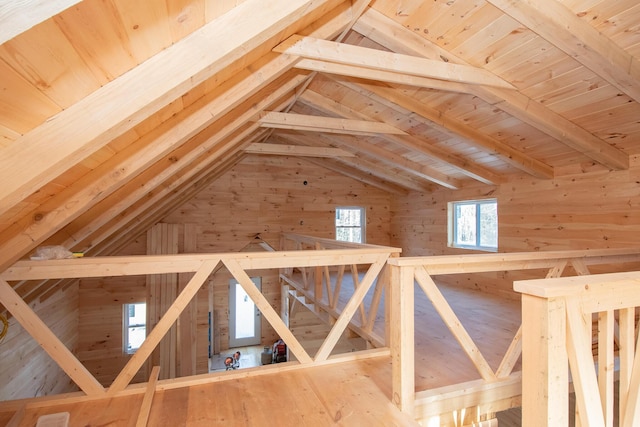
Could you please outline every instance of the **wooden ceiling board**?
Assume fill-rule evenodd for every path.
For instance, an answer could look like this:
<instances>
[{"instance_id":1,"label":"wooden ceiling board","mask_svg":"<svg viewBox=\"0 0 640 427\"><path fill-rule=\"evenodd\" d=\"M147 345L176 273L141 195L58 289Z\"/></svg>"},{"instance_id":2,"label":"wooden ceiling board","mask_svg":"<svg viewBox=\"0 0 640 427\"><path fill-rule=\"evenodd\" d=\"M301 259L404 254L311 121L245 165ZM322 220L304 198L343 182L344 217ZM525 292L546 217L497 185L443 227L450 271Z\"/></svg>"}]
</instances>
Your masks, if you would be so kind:
<instances>
[{"instance_id":1,"label":"wooden ceiling board","mask_svg":"<svg viewBox=\"0 0 640 427\"><path fill-rule=\"evenodd\" d=\"M492 25L495 20L500 18L501 13L491 5L485 4L473 9L468 15L453 20L452 24L441 34L433 34L430 32L421 31L417 33L434 42L438 45L458 56L463 56L458 54L458 47L466 42L477 33Z\"/></svg>"},{"instance_id":2,"label":"wooden ceiling board","mask_svg":"<svg viewBox=\"0 0 640 427\"><path fill-rule=\"evenodd\" d=\"M581 66L575 60L568 58L560 51L547 44L543 39L535 38L536 45L523 47L524 51L529 47L533 48L530 54L519 55L514 64L510 67L506 67L500 73L503 78L513 81L520 91L524 92L530 87L538 84L556 75L568 72Z\"/></svg>"},{"instance_id":3,"label":"wooden ceiling board","mask_svg":"<svg viewBox=\"0 0 640 427\"><path fill-rule=\"evenodd\" d=\"M117 10L111 1L86 0L52 18L65 35L72 43L78 54L101 85L105 84L135 67L137 63L132 51L129 38Z\"/></svg>"},{"instance_id":4,"label":"wooden ceiling board","mask_svg":"<svg viewBox=\"0 0 640 427\"><path fill-rule=\"evenodd\" d=\"M100 85L70 42L59 28L52 20L48 20L0 46L0 57L26 80L63 109L68 107L99 87ZM47 56L41 53L47 51Z\"/></svg>"},{"instance_id":5,"label":"wooden ceiling board","mask_svg":"<svg viewBox=\"0 0 640 427\"><path fill-rule=\"evenodd\" d=\"M51 241L110 250L121 245L190 197L242 158L244 146L261 141L320 147L337 147L356 153L356 158L306 160L398 195L409 190L427 192L441 185L458 188L480 181L489 184L531 175L543 176L627 167L629 154L638 154L640 105L592 71L553 45L563 35L541 37L485 0L374 0L348 33L343 31L361 2L330 0L312 5L318 9L306 18L293 17L277 31L256 35L261 39L215 70L205 69L178 93L160 98L156 109L128 127L111 133L100 149L74 160L44 181L40 189L0 215L0 233L17 222L27 229L36 212L66 212L69 218L51 223ZM243 0L151 0L143 3L124 0L85 0L68 8L0 46L0 158L25 135L68 106L70 111L114 80L139 71L218 17L229 25L219 29L220 41L243 36L243 27L225 19L246 8ZM372 74L369 80L291 69L297 59L271 51L284 39L295 34L333 41L342 32L345 44L477 67L477 73L492 72L521 91L455 84L442 80L437 90L377 82ZM562 4L573 11L584 31L586 22L630 55L640 55L640 6L636 0L561 0ZM358 136L260 128L255 119L263 110L383 122L407 131L410 135ZM99 202L97 181L117 159L130 166L109 172L121 175L118 188ZM131 95L145 96L154 90L147 77L118 99L122 110L137 102ZM157 157L139 158L137 153L165 146ZM78 212L67 210L65 200L81 197ZM98 111L89 122L99 126L107 117ZM192 46L206 56L209 45ZM277 157L250 155L251 161ZM21 230L16 229L8 239L18 238ZM68 138L54 137L51 146ZM29 252L21 239L22 256Z\"/></svg>"},{"instance_id":6,"label":"wooden ceiling board","mask_svg":"<svg viewBox=\"0 0 640 427\"><path fill-rule=\"evenodd\" d=\"M479 31L469 37L457 46L453 52L462 57L468 62L473 65L480 66L484 65L489 57L496 54L496 44L503 43L510 45L519 43L527 40L527 34L518 22L505 15L500 14L497 18Z\"/></svg>"},{"instance_id":7,"label":"wooden ceiling board","mask_svg":"<svg viewBox=\"0 0 640 427\"><path fill-rule=\"evenodd\" d=\"M487 4L483 1L460 1L454 2L439 0L432 2L425 2L419 12L414 15L408 16L400 16L394 17L388 14L386 15L395 20L413 32L432 41L438 41L440 46L448 46L450 49L457 45L456 39L460 34L473 29L469 25L469 18L474 16ZM480 19L476 21L481 28L489 21Z\"/></svg>"},{"instance_id":8,"label":"wooden ceiling board","mask_svg":"<svg viewBox=\"0 0 640 427\"><path fill-rule=\"evenodd\" d=\"M7 64L4 60L0 59L0 101L0 125L9 129L12 133L23 134L38 126L42 122L60 111L61 108Z\"/></svg>"},{"instance_id":9,"label":"wooden ceiling board","mask_svg":"<svg viewBox=\"0 0 640 427\"><path fill-rule=\"evenodd\" d=\"M168 13L165 0L134 1L122 0L111 0L116 8L122 22L124 30L130 43L131 52L137 63L141 63L170 45L174 42L172 36L168 18Z\"/></svg>"},{"instance_id":10,"label":"wooden ceiling board","mask_svg":"<svg viewBox=\"0 0 640 427\"><path fill-rule=\"evenodd\" d=\"M195 1L191 0L166 0L170 31L173 42L175 42L190 34L202 26L207 22L205 9L206 5L204 0Z\"/></svg>"},{"instance_id":11,"label":"wooden ceiling board","mask_svg":"<svg viewBox=\"0 0 640 427\"><path fill-rule=\"evenodd\" d=\"M562 74L556 75L537 85L527 88L526 93L533 99L549 106L566 98L570 98L587 93L591 90L603 87L610 87L610 91L614 96L620 92L602 79L583 67L579 67Z\"/></svg>"}]
</instances>

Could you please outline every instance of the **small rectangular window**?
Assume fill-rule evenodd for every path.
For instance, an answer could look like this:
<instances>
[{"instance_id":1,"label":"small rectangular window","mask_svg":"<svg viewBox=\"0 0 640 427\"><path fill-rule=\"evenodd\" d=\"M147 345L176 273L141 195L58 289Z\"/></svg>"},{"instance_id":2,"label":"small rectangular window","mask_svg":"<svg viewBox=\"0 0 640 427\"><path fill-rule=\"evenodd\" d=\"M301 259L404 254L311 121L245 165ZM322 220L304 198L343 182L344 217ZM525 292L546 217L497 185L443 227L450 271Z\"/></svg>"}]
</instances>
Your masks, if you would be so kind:
<instances>
[{"instance_id":1,"label":"small rectangular window","mask_svg":"<svg viewBox=\"0 0 640 427\"><path fill-rule=\"evenodd\" d=\"M359 243L365 243L365 226L366 222L365 217L365 210L361 207L338 207L336 210L335 220L336 234L336 240Z\"/></svg>"},{"instance_id":2,"label":"small rectangular window","mask_svg":"<svg viewBox=\"0 0 640 427\"><path fill-rule=\"evenodd\" d=\"M146 303L136 303L132 304L123 304L123 348L125 353L132 354L139 348L146 337Z\"/></svg>"},{"instance_id":3,"label":"small rectangular window","mask_svg":"<svg viewBox=\"0 0 640 427\"><path fill-rule=\"evenodd\" d=\"M449 216L450 220L449 233L449 244L454 247L490 251L497 251L498 245L498 227L497 202L494 198L485 200L467 201L453 202L449 203Z\"/></svg>"}]
</instances>

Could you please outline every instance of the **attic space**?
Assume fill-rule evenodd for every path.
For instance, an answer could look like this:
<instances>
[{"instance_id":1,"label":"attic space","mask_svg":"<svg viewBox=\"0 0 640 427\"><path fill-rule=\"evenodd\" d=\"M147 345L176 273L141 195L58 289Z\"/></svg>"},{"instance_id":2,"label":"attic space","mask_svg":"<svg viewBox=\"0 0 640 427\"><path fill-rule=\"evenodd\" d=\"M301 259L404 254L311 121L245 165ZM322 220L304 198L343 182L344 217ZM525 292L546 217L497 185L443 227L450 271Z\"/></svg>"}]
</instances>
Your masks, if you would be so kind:
<instances>
[{"instance_id":1,"label":"attic space","mask_svg":"<svg viewBox=\"0 0 640 427\"><path fill-rule=\"evenodd\" d=\"M640 6L636 0L415 0L31 0L0 2L0 361L0 423L24 427L53 412L70 412L70 425L119 425L199 425L211 421L265 426L262 416L280 403L250 393L257 388L271 390L280 380L292 386L287 396L298 404L283 425L311 420L321 425L491 425L503 410L518 410L515 423L566 410L564 376L541 394L555 397L549 405L522 394L530 380L525 360L546 360L522 331L543 334L549 312L525 307L525 302L545 294L549 279L566 290L593 274L609 285L640 268ZM574 342L591 343L585 354L571 348L558 356L580 362L580 373L592 371L590 362L614 367L623 398L636 392L622 374L635 356L621 344L638 326L628 318L635 306L613 307L593 315L594 320ZM282 363L212 373L212 361L249 347L257 354L283 338L289 357ZM600 371L601 391L575 395L579 413L612 424L613 378ZM233 289L239 290L258 322L250 341L237 341ZM625 285L611 293L633 306L637 291ZM62 248L64 259L40 259L41 248ZM205 400L228 387L234 399ZM237 404L247 392L253 396L244 413ZM541 372L556 372L557 367L535 366ZM604 407L601 415L586 409Z\"/></svg>"}]
</instances>

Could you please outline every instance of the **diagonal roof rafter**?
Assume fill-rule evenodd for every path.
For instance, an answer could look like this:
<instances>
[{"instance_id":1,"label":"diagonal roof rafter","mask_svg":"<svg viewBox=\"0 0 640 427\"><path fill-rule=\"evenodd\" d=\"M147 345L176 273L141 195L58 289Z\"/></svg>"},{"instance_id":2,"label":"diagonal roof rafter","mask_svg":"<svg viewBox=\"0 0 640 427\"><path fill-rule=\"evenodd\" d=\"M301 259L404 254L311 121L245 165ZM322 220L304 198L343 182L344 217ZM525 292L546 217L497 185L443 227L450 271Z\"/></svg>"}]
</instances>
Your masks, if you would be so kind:
<instances>
[{"instance_id":1,"label":"diagonal roof rafter","mask_svg":"<svg viewBox=\"0 0 640 427\"><path fill-rule=\"evenodd\" d=\"M613 170L625 169L629 168L629 156L625 153L572 122L532 99L517 91L485 86L475 85L471 87L474 94L490 104L512 115L522 121L538 129L575 150L580 151L595 161ZM369 8L354 26L354 30L368 37L391 50L432 58L439 58L444 61L466 64L464 60L406 29L401 25L379 12Z\"/></svg>"},{"instance_id":2,"label":"diagonal roof rafter","mask_svg":"<svg viewBox=\"0 0 640 427\"><path fill-rule=\"evenodd\" d=\"M567 7L563 4L556 0L528 0L524 1L502 0L486 0L491 4L510 16L555 46L621 91L636 101L640 103L640 62L634 57L589 24L581 19Z\"/></svg>"}]
</instances>

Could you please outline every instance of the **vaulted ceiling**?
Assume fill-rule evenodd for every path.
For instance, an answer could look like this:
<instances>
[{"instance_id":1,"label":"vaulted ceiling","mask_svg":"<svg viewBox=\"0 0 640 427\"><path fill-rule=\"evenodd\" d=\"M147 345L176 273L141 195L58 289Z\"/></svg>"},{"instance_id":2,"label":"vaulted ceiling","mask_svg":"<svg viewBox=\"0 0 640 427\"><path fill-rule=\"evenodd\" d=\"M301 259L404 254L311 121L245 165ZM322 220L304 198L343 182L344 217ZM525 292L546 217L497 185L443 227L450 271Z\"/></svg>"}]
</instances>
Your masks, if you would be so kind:
<instances>
[{"instance_id":1,"label":"vaulted ceiling","mask_svg":"<svg viewBox=\"0 0 640 427\"><path fill-rule=\"evenodd\" d=\"M494 185L525 175L545 179L565 174L596 170L623 170L640 150L640 4L635 0L159 0L30 0L17 2L1 0L0 11L0 270L44 244L59 244L94 255L109 254L194 195L245 156L277 155L302 156L317 164L393 193L426 192L442 187L454 190L479 183Z\"/></svg>"}]
</instances>

